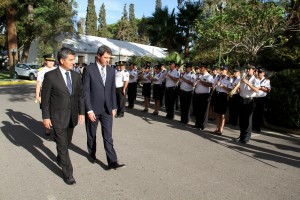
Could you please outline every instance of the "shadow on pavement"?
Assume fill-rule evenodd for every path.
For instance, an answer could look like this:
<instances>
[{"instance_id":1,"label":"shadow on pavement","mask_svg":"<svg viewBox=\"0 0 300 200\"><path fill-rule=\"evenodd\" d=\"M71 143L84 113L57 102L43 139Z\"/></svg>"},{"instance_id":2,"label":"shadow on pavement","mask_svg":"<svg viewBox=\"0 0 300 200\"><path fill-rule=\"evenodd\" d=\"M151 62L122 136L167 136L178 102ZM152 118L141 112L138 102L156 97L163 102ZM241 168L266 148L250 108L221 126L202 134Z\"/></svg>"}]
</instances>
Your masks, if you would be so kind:
<instances>
[{"instance_id":1,"label":"shadow on pavement","mask_svg":"<svg viewBox=\"0 0 300 200\"><path fill-rule=\"evenodd\" d=\"M276 168L277 167L266 162L267 160L285 164L296 167L300 168L300 157L292 155L278 151L255 145L255 143L264 143L270 145L272 145L278 149L283 150L294 152L300 152L300 148L295 147L281 144L277 144L269 142L265 140L259 140L256 138L252 138L249 144L243 144L234 142L232 137L224 135L217 135L213 134L206 130L202 131L201 130L192 128L192 126L188 124L182 124L175 120L171 120L167 119L162 116L155 116L150 113L145 113L135 109L128 109L125 111L135 116L143 118L148 124L152 124L156 121L159 122L166 123L169 127L182 130L187 131L187 130L194 134L230 149L251 158L268 165ZM272 137L280 139L283 139L295 144L299 144L299 139L294 137L293 135L282 135L266 133L261 133L267 137ZM237 129L237 127L232 127L233 129ZM227 131L231 131L227 129L229 127L226 127Z\"/></svg>"}]
</instances>

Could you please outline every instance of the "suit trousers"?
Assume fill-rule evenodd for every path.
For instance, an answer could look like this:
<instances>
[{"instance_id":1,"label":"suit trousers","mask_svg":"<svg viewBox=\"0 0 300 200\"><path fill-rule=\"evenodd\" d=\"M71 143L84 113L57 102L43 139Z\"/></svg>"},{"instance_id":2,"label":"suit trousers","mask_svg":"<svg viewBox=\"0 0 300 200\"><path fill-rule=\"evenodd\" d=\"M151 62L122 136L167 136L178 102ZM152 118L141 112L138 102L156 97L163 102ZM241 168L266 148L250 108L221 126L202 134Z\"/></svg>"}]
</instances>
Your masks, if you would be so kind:
<instances>
[{"instance_id":1,"label":"suit trousers","mask_svg":"<svg viewBox=\"0 0 300 200\"><path fill-rule=\"evenodd\" d=\"M123 93L123 87L118 87L120 88L116 88L116 97L118 109L117 108L117 112L118 116L120 114L124 114L125 108L126 99L124 94Z\"/></svg>"},{"instance_id":2,"label":"suit trousers","mask_svg":"<svg viewBox=\"0 0 300 200\"><path fill-rule=\"evenodd\" d=\"M240 99L239 101L240 97L239 94L234 94L233 96L229 98L228 104L229 108L229 123L234 126L237 125L239 112L239 107Z\"/></svg>"},{"instance_id":3,"label":"suit trousers","mask_svg":"<svg viewBox=\"0 0 300 200\"><path fill-rule=\"evenodd\" d=\"M88 151L90 155L91 156L95 157L96 153L96 134L99 121L100 121L101 127L101 131L105 150L108 164L112 163L113 162L117 162L117 157L113 144L112 132L112 128L113 122L112 115L108 114L105 112L101 113L103 114L96 115L96 121L94 122L90 121L87 116L86 119L86 123L87 141L87 145Z\"/></svg>"},{"instance_id":4,"label":"suit trousers","mask_svg":"<svg viewBox=\"0 0 300 200\"><path fill-rule=\"evenodd\" d=\"M255 107L255 103L253 99L247 98L240 98L240 111L239 115L240 133L240 141L246 141L250 139L252 130L252 120L253 112Z\"/></svg>"},{"instance_id":5,"label":"suit trousers","mask_svg":"<svg viewBox=\"0 0 300 200\"><path fill-rule=\"evenodd\" d=\"M57 151L58 155L57 156L57 160L60 164L61 165L63 174L66 179L72 177L73 175L73 169L68 150L72 140L73 133L74 127L68 126L70 127L62 129L60 128L54 128L54 139L56 143Z\"/></svg>"},{"instance_id":6,"label":"suit trousers","mask_svg":"<svg viewBox=\"0 0 300 200\"><path fill-rule=\"evenodd\" d=\"M134 107L134 103L136 99L137 91L137 83L135 82L131 83L129 83L128 86L128 107L132 108Z\"/></svg>"}]
</instances>

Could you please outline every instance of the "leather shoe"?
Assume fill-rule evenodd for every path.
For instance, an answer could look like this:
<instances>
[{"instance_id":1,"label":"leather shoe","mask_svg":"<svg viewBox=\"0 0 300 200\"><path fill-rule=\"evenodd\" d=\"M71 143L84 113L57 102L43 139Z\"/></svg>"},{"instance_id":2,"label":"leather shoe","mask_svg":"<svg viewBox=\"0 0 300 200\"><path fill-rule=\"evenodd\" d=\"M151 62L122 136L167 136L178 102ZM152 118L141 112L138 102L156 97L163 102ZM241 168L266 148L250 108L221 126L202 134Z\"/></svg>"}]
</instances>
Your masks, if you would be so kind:
<instances>
[{"instance_id":1,"label":"leather shoe","mask_svg":"<svg viewBox=\"0 0 300 200\"><path fill-rule=\"evenodd\" d=\"M89 156L88 159L90 162L94 164L96 161L96 157L94 156Z\"/></svg>"},{"instance_id":2,"label":"leather shoe","mask_svg":"<svg viewBox=\"0 0 300 200\"><path fill-rule=\"evenodd\" d=\"M66 184L71 185L75 184L76 182L74 178L72 177L70 177L64 180Z\"/></svg>"},{"instance_id":3,"label":"leather shoe","mask_svg":"<svg viewBox=\"0 0 300 200\"><path fill-rule=\"evenodd\" d=\"M50 136L52 134L49 132L45 132L45 136Z\"/></svg>"},{"instance_id":4,"label":"leather shoe","mask_svg":"<svg viewBox=\"0 0 300 200\"><path fill-rule=\"evenodd\" d=\"M240 140L239 143L245 144L249 143L249 140Z\"/></svg>"},{"instance_id":5,"label":"leather shoe","mask_svg":"<svg viewBox=\"0 0 300 200\"><path fill-rule=\"evenodd\" d=\"M124 164L120 164L117 162L113 162L108 165L108 170L114 169L115 170L119 168L123 168L127 166Z\"/></svg>"}]
</instances>

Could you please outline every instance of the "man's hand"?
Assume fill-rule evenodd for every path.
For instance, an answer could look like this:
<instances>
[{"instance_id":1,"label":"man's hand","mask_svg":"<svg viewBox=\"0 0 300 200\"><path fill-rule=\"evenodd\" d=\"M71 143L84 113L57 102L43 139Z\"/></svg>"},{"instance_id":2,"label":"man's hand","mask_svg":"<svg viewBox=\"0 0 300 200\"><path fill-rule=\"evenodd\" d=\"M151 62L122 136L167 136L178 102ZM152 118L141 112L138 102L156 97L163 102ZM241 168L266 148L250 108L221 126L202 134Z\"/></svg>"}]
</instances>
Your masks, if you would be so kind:
<instances>
[{"instance_id":1,"label":"man's hand","mask_svg":"<svg viewBox=\"0 0 300 200\"><path fill-rule=\"evenodd\" d=\"M112 111L112 117L114 118L116 114L116 111L118 110L114 109Z\"/></svg>"},{"instance_id":2,"label":"man's hand","mask_svg":"<svg viewBox=\"0 0 300 200\"><path fill-rule=\"evenodd\" d=\"M88 117L90 121L95 122L96 121L96 117L93 111L88 113Z\"/></svg>"},{"instance_id":3,"label":"man's hand","mask_svg":"<svg viewBox=\"0 0 300 200\"><path fill-rule=\"evenodd\" d=\"M49 119L43 119L43 124L45 128L50 129L51 129L52 125L51 120Z\"/></svg>"},{"instance_id":4,"label":"man's hand","mask_svg":"<svg viewBox=\"0 0 300 200\"><path fill-rule=\"evenodd\" d=\"M83 124L83 123L85 120L85 116L83 115L79 115L79 124Z\"/></svg>"}]
</instances>

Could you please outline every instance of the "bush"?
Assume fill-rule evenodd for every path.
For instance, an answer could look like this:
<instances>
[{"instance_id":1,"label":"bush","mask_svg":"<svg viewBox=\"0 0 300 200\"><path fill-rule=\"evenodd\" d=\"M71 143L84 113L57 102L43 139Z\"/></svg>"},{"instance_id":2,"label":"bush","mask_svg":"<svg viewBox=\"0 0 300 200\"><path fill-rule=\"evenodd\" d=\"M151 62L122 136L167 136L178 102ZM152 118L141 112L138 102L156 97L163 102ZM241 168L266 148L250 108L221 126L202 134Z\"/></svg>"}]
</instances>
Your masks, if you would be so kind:
<instances>
[{"instance_id":1,"label":"bush","mask_svg":"<svg viewBox=\"0 0 300 200\"><path fill-rule=\"evenodd\" d=\"M299 129L300 127L300 83L300 70L291 69L287 69L276 73L272 75L270 79L271 83L271 91L268 96L267 111L266 109L265 117L267 122L274 125L281 126L288 128L292 128Z\"/></svg>"}]
</instances>

